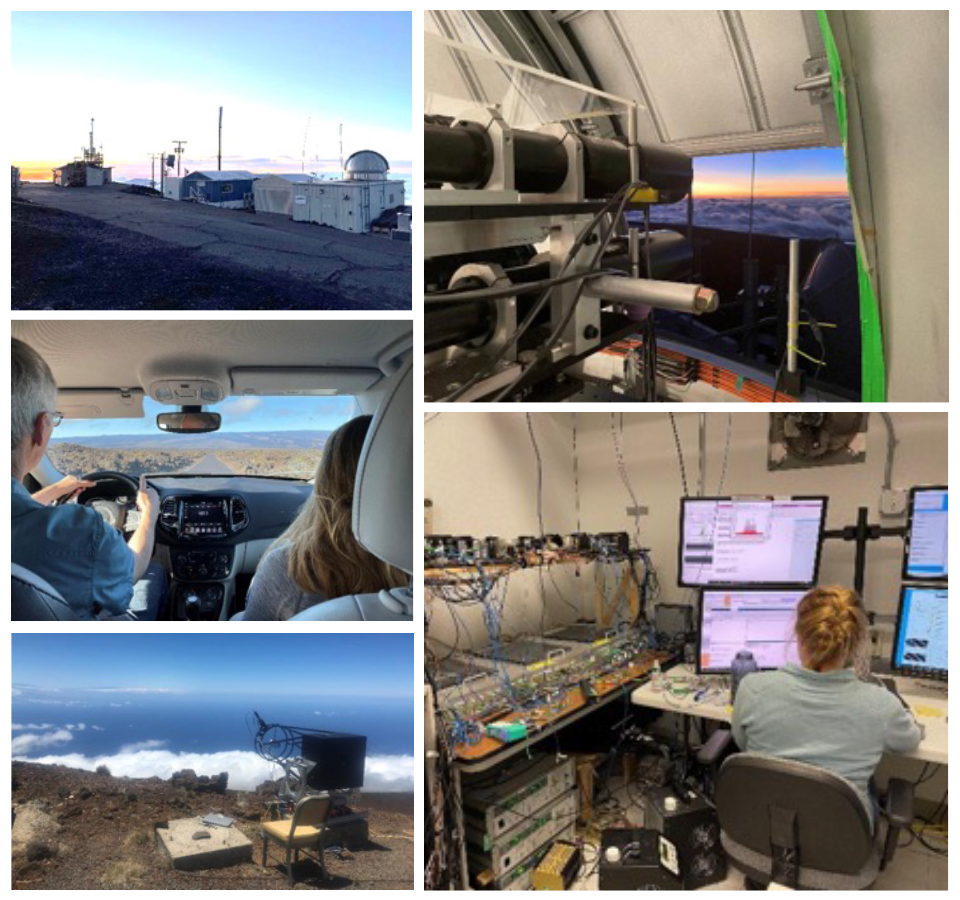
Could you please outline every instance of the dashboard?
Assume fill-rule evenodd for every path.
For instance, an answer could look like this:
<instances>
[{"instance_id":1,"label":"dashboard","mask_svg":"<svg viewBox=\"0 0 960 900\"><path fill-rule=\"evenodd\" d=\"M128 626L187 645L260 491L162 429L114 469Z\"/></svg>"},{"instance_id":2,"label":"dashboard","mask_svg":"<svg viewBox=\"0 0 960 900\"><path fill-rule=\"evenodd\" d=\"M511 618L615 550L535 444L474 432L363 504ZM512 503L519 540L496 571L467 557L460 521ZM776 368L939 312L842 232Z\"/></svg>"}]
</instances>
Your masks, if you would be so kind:
<instances>
[{"instance_id":1,"label":"dashboard","mask_svg":"<svg viewBox=\"0 0 960 900\"><path fill-rule=\"evenodd\" d=\"M236 576L254 572L263 553L289 526L313 492L313 486L306 482L250 476L148 476L148 484L158 492L160 506L156 534L156 557L172 575L172 618L176 620L201 621L224 619L229 614L236 592ZM129 539L140 523L135 494L119 479L100 482L94 497L85 503Z\"/></svg>"},{"instance_id":2,"label":"dashboard","mask_svg":"<svg viewBox=\"0 0 960 900\"><path fill-rule=\"evenodd\" d=\"M186 478L169 476L151 477L148 481L160 495L160 511L157 534L158 542L174 546L208 544L227 546L250 541L274 539L288 527L312 492L312 486L308 483L267 478L207 476Z\"/></svg>"}]
</instances>

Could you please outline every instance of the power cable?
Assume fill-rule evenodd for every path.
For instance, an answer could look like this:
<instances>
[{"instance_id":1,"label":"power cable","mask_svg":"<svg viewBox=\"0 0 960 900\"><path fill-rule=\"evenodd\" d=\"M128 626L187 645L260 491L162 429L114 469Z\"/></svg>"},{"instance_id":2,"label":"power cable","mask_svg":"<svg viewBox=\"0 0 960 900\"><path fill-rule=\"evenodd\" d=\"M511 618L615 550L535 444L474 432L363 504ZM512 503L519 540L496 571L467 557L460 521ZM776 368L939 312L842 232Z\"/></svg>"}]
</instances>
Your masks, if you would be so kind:
<instances>
[{"instance_id":1,"label":"power cable","mask_svg":"<svg viewBox=\"0 0 960 900\"><path fill-rule=\"evenodd\" d=\"M674 413L668 413L673 432L676 450L677 452L684 493L684 496L689 496L688 485L683 454L680 440Z\"/></svg>"}]
</instances>

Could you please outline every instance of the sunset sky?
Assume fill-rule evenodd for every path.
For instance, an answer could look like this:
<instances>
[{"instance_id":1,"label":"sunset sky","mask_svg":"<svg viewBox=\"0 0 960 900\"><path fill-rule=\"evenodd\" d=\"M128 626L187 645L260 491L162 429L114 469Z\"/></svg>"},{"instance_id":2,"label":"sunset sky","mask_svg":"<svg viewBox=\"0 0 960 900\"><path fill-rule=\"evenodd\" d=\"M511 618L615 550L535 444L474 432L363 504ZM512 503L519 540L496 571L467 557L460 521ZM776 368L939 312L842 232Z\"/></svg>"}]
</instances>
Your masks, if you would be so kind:
<instances>
[{"instance_id":1,"label":"sunset sky","mask_svg":"<svg viewBox=\"0 0 960 900\"><path fill-rule=\"evenodd\" d=\"M814 148L758 153L756 157L756 197L820 196L846 194L847 187L842 148ZM698 198L744 198L750 196L751 174L751 154L737 154L729 156L702 157L695 161L694 196Z\"/></svg>"},{"instance_id":2,"label":"sunset sky","mask_svg":"<svg viewBox=\"0 0 960 900\"><path fill-rule=\"evenodd\" d=\"M150 153L173 151L174 139L186 140L182 165L191 170L217 167L217 109L223 105L223 169L288 172L300 171L306 134L306 171L339 173L339 124L343 123L344 155L369 147L386 155L396 176L409 175L412 156L411 14L407 12L311 13L56 13L12 13L12 121L17 122L13 164L21 167L23 179L50 180L50 169L72 160L88 142L89 120L95 117L95 142L118 178L150 177Z\"/></svg>"}]
</instances>

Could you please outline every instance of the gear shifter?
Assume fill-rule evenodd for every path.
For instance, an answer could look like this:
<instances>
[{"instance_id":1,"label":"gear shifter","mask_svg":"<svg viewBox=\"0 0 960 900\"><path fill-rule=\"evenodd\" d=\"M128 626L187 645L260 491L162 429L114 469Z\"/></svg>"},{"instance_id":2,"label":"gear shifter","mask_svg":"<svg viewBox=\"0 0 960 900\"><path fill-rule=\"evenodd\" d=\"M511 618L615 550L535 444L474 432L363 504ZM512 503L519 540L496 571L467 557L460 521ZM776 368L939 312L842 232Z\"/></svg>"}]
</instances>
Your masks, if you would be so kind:
<instances>
[{"instance_id":1,"label":"gear shifter","mask_svg":"<svg viewBox=\"0 0 960 900\"><path fill-rule=\"evenodd\" d=\"M201 607L200 598L196 592L191 591L184 597L184 610L187 620L194 621L200 618Z\"/></svg>"}]
</instances>

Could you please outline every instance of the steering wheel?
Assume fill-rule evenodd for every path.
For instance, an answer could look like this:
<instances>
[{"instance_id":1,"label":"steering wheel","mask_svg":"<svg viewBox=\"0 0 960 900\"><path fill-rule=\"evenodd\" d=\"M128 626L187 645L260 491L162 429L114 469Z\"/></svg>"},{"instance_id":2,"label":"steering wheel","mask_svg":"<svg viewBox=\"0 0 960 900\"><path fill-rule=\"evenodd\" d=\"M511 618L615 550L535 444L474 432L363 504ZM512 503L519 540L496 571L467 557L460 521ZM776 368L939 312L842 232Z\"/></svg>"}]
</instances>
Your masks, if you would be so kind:
<instances>
[{"instance_id":1,"label":"steering wheel","mask_svg":"<svg viewBox=\"0 0 960 900\"><path fill-rule=\"evenodd\" d=\"M139 483L123 473L112 471L101 471L83 475L82 480L96 482L98 486L86 489L80 496L84 499L75 501L93 509L110 525L123 535L128 535L135 531L139 520L139 511L136 504L136 497L139 490ZM128 493L132 499L122 503L116 499L123 492Z\"/></svg>"}]
</instances>

